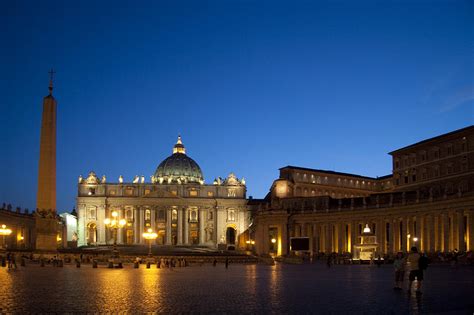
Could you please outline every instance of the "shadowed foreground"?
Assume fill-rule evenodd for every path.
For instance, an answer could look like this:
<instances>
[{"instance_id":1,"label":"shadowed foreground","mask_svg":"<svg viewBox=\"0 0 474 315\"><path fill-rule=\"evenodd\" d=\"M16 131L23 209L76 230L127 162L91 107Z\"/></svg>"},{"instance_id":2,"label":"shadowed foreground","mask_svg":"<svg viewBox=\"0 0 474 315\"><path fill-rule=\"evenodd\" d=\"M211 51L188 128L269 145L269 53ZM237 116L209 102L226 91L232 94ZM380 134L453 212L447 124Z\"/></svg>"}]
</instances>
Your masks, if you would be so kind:
<instances>
[{"instance_id":1,"label":"shadowed foreground","mask_svg":"<svg viewBox=\"0 0 474 315\"><path fill-rule=\"evenodd\" d=\"M64 268L43 267L32 265L14 270L0 268L0 312L121 312L140 313L147 312L170 313L186 312L227 313L307 313L311 312L354 313L422 313L445 312L465 314L474 312L474 268L465 266L454 269L448 266L430 266L425 275L424 294L420 297L404 292L397 292L392 289L392 266L375 267L364 265L360 266L338 265L328 268L322 264L308 265L230 265L227 271L222 264L215 267L209 265L170 269L145 269L144 264L137 270L129 265L122 269L91 268L88 264L79 269L67 264Z\"/></svg>"}]
</instances>

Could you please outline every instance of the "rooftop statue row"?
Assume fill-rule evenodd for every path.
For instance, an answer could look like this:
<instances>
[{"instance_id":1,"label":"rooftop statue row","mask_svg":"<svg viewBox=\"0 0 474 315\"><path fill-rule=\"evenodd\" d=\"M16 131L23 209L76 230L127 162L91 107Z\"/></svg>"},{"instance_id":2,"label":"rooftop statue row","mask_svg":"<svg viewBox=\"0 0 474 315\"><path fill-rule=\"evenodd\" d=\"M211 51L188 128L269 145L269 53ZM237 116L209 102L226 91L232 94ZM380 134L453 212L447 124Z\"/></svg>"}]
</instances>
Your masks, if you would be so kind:
<instances>
[{"instance_id":1,"label":"rooftop statue row","mask_svg":"<svg viewBox=\"0 0 474 315\"><path fill-rule=\"evenodd\" d=\"M230 173L226 179L222 179L221 177L216 178L213 183L215 185L238 186L245 186L246 184L244 177L240 180L236 177L234 173ZM91 171L85 180L82 175L79 176L78 181L79 184L90 184L88 185L105 184L106 182L106 176L104 175L99 179L95 172ZM163 177L157 177L153 175L151 177L151 183L156 184L169 184L173 183L169 177L166 181ZM139 183L144 184L145 182L145 176L140 176L136 175L131 182L135 184ZM180 184L188 184L188 179L185 177L181 178L177 178L175 183ZM121 174L118 179L118 183L123 183L124 181L123 177ZM199 182L202 186L205 181L201 180Z\"/></svg>"}]
</instances>

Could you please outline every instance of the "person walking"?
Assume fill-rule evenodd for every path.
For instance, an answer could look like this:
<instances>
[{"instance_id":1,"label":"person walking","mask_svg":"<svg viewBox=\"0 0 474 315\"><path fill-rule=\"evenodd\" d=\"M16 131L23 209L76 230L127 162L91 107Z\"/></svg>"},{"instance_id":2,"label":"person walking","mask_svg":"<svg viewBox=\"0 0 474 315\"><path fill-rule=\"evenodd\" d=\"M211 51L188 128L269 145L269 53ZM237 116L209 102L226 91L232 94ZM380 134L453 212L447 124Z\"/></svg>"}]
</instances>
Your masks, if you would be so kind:
<instances>
[{"instance_id":1,"label":"person walking","mask_svg":"<svg viewBox=\"0 0 474 315\"><path fill-rule=\"evenodd\" d=\"M398 252L395 258L394 263L395 280L395 284L394 289L397 290L402 290L403 283L405 271L405 265L406 263L402 252Z\"/></svg>"},{"instance_id":2,"label":"person walking","mask_svg":"<svg viewBox=\"0 0 474 315\"><path fill-rule=\"evenodd\" d=\"M418 252L417 247L413 246L407 258L407 268L410 270L409 275L409 285L408 290L409 294L411 292L412 284L415 279L417 280L416 291L417 296L422 294L421 289L421 284L423 280L423 273L421 269L420 268L420 259L421 255Z\"/></svg>"}]
</instances>

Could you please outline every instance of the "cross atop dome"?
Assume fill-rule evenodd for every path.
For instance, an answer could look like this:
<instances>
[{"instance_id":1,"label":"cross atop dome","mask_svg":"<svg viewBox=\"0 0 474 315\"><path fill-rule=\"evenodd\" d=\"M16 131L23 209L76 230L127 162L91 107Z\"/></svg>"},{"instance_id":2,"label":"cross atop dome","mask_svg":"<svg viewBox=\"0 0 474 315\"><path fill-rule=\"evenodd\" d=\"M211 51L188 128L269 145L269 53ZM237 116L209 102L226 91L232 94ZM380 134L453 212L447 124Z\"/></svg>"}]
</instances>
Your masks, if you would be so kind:
<instances>
[{"instance_id":1,"label":"cross atop dome","mask_svg":"<svg viewBox=\"0 0 474 315\"><path fill-rule=\"evenodd\" d=\"M182 136L178 135L178 138L176 143L173 149L173 154L186 154L185 150L186 151L181 139L181 137Z\"/></svg>"}]
</instances>

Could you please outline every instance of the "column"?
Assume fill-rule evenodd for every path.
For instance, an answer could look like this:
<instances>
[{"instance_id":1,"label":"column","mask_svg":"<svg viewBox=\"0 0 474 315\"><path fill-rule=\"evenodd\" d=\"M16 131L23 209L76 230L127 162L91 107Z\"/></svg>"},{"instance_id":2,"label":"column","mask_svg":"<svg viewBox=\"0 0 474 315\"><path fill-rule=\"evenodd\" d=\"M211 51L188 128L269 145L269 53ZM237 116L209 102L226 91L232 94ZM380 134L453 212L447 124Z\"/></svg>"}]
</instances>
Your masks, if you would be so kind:
<instances>
[{"instance_id":1,"label":"column","mask_svg":"<svg viewBox=\"0 0 474 315\"><path fill-rule=\"evenodd\" d=\"M435 236L436 232L435 217L433 216L429 216L428 224L429 238L429 248L427 251L434 253L436 250Z\"/></svg>"},{"instance_id":2,"label":"column","mask_svg":"<svg viewBox=\"0 0 474 315\"><path fill-rule=\"evenodd\" d=\"M184 211L182 207L180 207L179 209L178 207L178 211L177 230L177 243L178 245L182 245L183 243L183 231L184 219L183 217Z\"/></svg>"},{"instance_id":3,"label":"column","mask_svg":"<svg viewBox=\"0 0 474 315\"><path fill-rule=\"evenodd\" d=\"M205 243L205 230L204 228L206 216L206 210L202 209L197 210L199 211L199 244L204 245Z\"/></svg>"},{"instance_id":4,"label":"column","mask_svg":"<svg viewBox=\"0 0 474 315\"><path fill-rule=\"evenodd\" d=\"M384 251L384 238L385 230L384 221L379 219L376 223L376 231L378 246L378 254L382 254Z\"/></svg>"},{"instance_id":5,"label":"column","mask_svg":"<svg viewBox=\"0 0 474 315\"><path fill-rule=\"evenodd\" d=\"M462 210L457 212L456 213L457 227L458 227L457 231L457 235L458 243L457 241L458 249L461 253L466 251L466 246L464 238L465 231L464 220L464 214Z\"/></svg>"},{"instance_id":6,"label":"column","mask_svg":"<svg viewBox=\"0 0 474 315\"><path fill-rule=\"evenodd\" d=\"M139 212L136 206L133 209L133 226L134 240L134 244L138 244L139 242Z\"/></svg>"},{"instance_id":7,"label":"column","mask_svg":"<svg viewBox=\"0 0 474 315\"><path fill-rule=\"evenodd\" d=\"M441 246L440 237L440 224L439 215L437 214L433 216L434 234L434 245L435 251L441 251L440 244Z\"/></svg>"},{"instance_id":8,"label":"column","mask_svg":"<svg viewBox=\"0 0 474 315\"><path fill-rule=\"evenodd\" d=\"M468 222L467 226L468 230L467 233L467 237L468 243L467 241L468 250L473 251L474 251L474 210L469 210L468 215Z\"/></svg>"},{"instance_id":9,"label":"column","mask_svg":"<svg viewBox=\"0 0 474 315\"><path fill-rule=\"evenodd\" d=\"M213 215L214 223L214 232L213 234L215 247L216 245L216 248L219 242L218 238L219 236L219 230L220 226L218 226L218 214L219 206L216 206L214 212L214 217ZM265 252L263 253L269 253L267 252L269 251Z\"/></svg>"},{"instance_id":10,"label":"column","mask_svg":"<svg viewBox=\"0 0 474 315\"><path fill-rule=\"evenodd\" d=\"M305 222L301 223L300 228L301 226L301 232L300 236L302 237L306 237L307 235L307 227L305 223L303 223Z\"/></svg>"},{"instance_id":11,"label":"column","mask_svg":"<svg viewBox=\"0 0 474 315\"><path fill-rule=\"evenodd\" d=\"M313 240L313 250L315 253L319 253L320 249L320 240L319 229L319 225L317 224L313 224L312 228Z\"/></svg>"},{"instance_id":12,"label":"column","mask_svg":"<svg viewBox=\"0 0 474 315\"><path fill-rule=\"evenodd\" d=\"M123 228L118 228L117 231L117 244L123 244ZM119 209L117 210L118 216L118 218L121 219L124 217L124 213L123 209Z\"/></svg>"},{"instance_id":13,"label":"column","mask_svg":"<svg viewBox=\"0 0 474 315\"><path fill-rule=\"evenodd\" d=\"M345 224L341 222L337 224L337 252L340 253L344 252L345 251L344 244L344 240Z\"/></svg>"},{"instance_id":14,"label":"column","mask_svg":"<svg viewBox=\"0 0 474 315\"><path fill-rule=\"evenodd\" d=\"M171 208L168 208L166 211L167 214L166 219L166 245L171 245Z\"/></svg>"},{"instance_id":15,"label":"column","mask_svg":"<svg viewBox=\"0 0 474 315\"><path fill-rule=\"evenodd\" d=\"M105 231L106 233L106 228L104 223L105 217L105 205L101 205L98 207L97 216L97 226L98 238L97 242L101 245L105 245L106 238Z\"/></svg>"},{"instance_id":16,"label":"column","mask_svg":"<svg viewBox=\"0 0 474 315\"><path fill-rule=\"evenodd\" d=\"M86 216L85 210L85 206L83 205L78 205L78 246L86 245L87 244L86 240L86 236L85 229L86 229L85 222L85 214Z\"/></svg>"},{"instance_id":17,"label":"column","mask_svg":"<svg viewBox=\"0 0 474 315\"><path fill-rule=\"evenodd\" d=\"M402 220L402 224L401 247L401 251L403 252L407 252L408 250L408 240L407 236L409 233L409 219L408 217L404 217Z\"/></svg>"},{"instance_id":18,"label":"column","mask_svg":"<svg viewBox=\"0 0 474 315\"><path fill-rule=\"evenodd\" d=\"M288 236L288 227L287 222L284 222L281 227L281 233L282 231L281 240L281 254L283 255L287 255L289 251L288 250L288 245L289 241ZM268 238L267 240L267 245L268 243Z\"/></svg>"},{"instance_id":19,"label":"column","mask_svg":"<svg viewBox=\"0 0 474 315\"><path fill-rule=\"evenodd\" d=\"M398 219L394 219L391 223L390 230L390 251L393 255L394 254L401 250L400 249L401 245L400 244L400 222Z\"/></svg>"},{"instance_id":20,"label":"column","mask_svg":"<svg viewBox=\"0 0 474 315\"><path fill-rule=\"evenodd\" d=\"M140 219L139 224L140 222L139 231L139 242L140 244L144 244L144 238L143 238L145 219L145 208L143 207L139 207L140 217L139 215Z\"/></svg>"},{"instance_id":21,"label":"column","mask_svg":"<svg viewBox=\"0 0 474 315\"><path fill-rule=\"evenodd\" d=\"M314 248L313 241L314 243L313 230L313 226L312 224L308 224L306 228L308 239L309 237L309 249L310 255L312 258Z\"/></svg>"},{"instance_id":22,"label":"column","mask_svg":"<svg viewBox=\"0 0 474 315\"><path fill-rule=\"evenodd\" d=\"M443 213L441 216L443 232L443 251L445 252L449 252L450 250L449 242L450 238L449 223L449 214L447 213Z\"/></svg>"},{"instance_id":23,"label":"column","mask_svg":"<svg viewBox=\"0 0 474 315\"><path fill-rule=\"evenodd\" d=\"M263 253L265 254L269 254L269 228L267 224L263 225L263 241L262 239L263 244L262 244L263 249Z\"/></svg>"},{"instance_id":24,"label":"column","mask_svg":"<svg viewBox=\"0 0 474 315\"><path fill-rule=\"evenodd\" d=\"M420 236L419 237L419 247L418 249L423 252L427 252L426 251L428 247L428 242L426 220L426 216L422 215L420 215L418 219L417 217L417 226L421 227L420 228L419 231Z\"/></svg>"},{"instance_id":25,"label":"column","mask_svg":"<svg viewBox=\"0 0 474 315\"><path fill-rule=\"evenodd\" d=\"M353 221L351 224L351 232L350 230L351 238L351 253L354 254L354 245L356 245L358 241L357 234L358 228L357 224L358 225L356 221Z\"/></svg>"},{"instance_id":26,"label":"column","mask_svg":"<svg viewBox=\"0 0 474 315\"><path fill-rule=\"evenodd\" d=\"M150 216L151 223L150 221L151 225L152 226L150 226L153 231L154 232L156 233L157 232L156 227L156 209L153 208L149 210L151 210L151 218Z\"/></svg>"},{"instance_id":27,"label":"column","mask_svg":"<svg viewBox=\"0 0 474 315\"><path fill-rule=\"evenodd\" d=\"M255 239L255 250L257 255L259 255L266 254L266 252L264 250L264 229L263 222L259 222L256 224Z\"/></svg>"},{"instance_id":28,"label":"column","mask_svg":"<svg viewBox=\"0 0 474 315\"><path fill-rule=\"evenodd\" d=\"M333 251L332 246L332 224L328 223L326 226L325 249L326 253L330 253Z\"/></svg>"},{"instance_id":29,"label":"column","mask_svg":"<svg viewBox=\"0 0 474 315\"><path fill-rule=\"evenodd\" d=\"M183 243L186 245L190 244L189 243L189 209L185 209L184 214L184 239Z\"/></svg>"}]
</instances>

